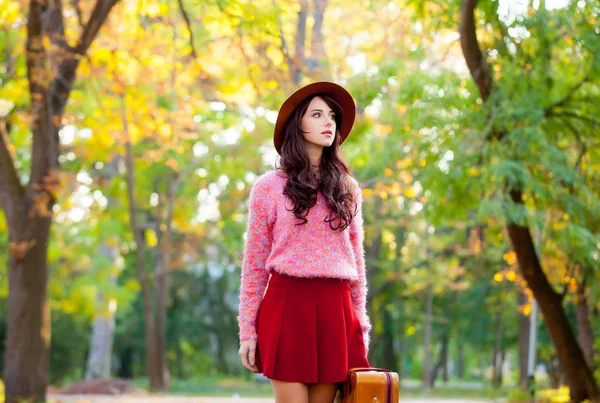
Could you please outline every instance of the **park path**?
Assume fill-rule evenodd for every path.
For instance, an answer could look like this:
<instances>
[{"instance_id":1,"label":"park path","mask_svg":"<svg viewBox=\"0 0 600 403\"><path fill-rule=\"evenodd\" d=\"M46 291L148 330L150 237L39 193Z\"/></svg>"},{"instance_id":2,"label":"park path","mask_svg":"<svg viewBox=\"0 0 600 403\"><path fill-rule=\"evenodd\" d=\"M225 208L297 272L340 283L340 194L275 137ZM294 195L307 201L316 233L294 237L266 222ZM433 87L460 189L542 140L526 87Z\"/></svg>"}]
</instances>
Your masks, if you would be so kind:
<instances>
[{"instance_id":1,"label":"park path","mask_svg":"<svg viewBox=\"0 0 600 403\"><path fill-rule=\"evenodd\" d=\"M133 396L79 395L49 395L48 398L49 403L274 403L274 400L270 398L252 398L230 397L191 397L157 396ZM411 399L404 399L400 398L400 403L488 403L491 401L481 400L459 399L435 399L431 398Z\"/></svg>"}]
</instances>

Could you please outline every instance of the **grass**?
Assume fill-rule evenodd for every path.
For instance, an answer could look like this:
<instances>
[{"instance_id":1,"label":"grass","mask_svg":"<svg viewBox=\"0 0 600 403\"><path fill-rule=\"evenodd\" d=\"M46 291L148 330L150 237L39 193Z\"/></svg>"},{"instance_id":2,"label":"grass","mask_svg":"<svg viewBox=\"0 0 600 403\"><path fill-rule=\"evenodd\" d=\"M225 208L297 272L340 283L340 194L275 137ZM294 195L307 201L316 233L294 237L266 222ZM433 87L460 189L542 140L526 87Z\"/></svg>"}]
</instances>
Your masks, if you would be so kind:
<instances>
[{"instance_id":1,"label":"grass","mask_svg":"<svg viewBox=\"0 0 600 403\"><path fill-rule=\"evenodd\" d=\"M206 377L182 380L178 379L172 379L169 395L225 397L237 396L242 397L272 397L272 391L269 383L233 377L219 376ZM449 399L456 398L489 400L504 399L510 394L508 389L495 390L490 388L463 388L440 384L434 389L426 393L419 387L414 387L415 382L411 382L411 387L402 386L400 392L402 398L445 398ZM143 378L134 380L135 386L144 389L148 388L148 380Z\"/></svg>"},{"instance_id":2,"label":"grass","mask_svg":"<svg viewBox=\"0 0 600 403\"><path fill-rule=\"evenodd\" d=\"M221 376L209 376L193 379L172 379L169 395L192 396L227 397L237 396L242 397L272 397L272 391L269 383L233 377ZM486 400L490 401L499 399L510 402L526 401L526 395L522 392L518 392L504 388L500 389L482 388L462 388L456 387L451 384L447 385L439 383L436 388L426 393L414 382L409 382L412 387L401 387L400 398L414 398L471 399ZM543 389L538 391L536 400L540 402L555 403L569 402L568 388L563 388L557 389ZM149 381L145 378L138 378L132 383L139 388L147 389ZM4 401L4 385L0 379L0 402Z\"/></svg>"},{"instance_id":3,"label":"grass","mask_svg":"<svg viewBox=\"0 0 600 403\"><path fill-rule=\"evenodd\" d=\"M270 384L265 382L258 382L246 380L242 378L222 376L206 376L197 378L185 379L172 379L169 392L170 395L193 396L226 397L237 395L241 397L272 397L272 392ZM148 381L146 377L132 381L137 388L148 389Z\"/></svg>"}]
</instances>

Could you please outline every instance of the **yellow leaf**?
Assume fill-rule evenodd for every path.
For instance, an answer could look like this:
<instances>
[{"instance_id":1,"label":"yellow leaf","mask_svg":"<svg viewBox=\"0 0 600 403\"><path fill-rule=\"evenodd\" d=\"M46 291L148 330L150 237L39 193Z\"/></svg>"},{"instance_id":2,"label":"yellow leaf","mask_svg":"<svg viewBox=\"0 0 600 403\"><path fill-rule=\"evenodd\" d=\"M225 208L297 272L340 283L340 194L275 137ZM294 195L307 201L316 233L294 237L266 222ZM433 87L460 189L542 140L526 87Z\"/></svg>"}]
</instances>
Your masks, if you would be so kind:
<instances>
[{"instance_id":1,"label":"yellow leaf","mask_svg":"<svg viewBox=\"0 0 600 403\"><path fill-rule=\"evenodd\" d=\"M399 176L403 183L407 184L407 185L412 183L413 182L413 178L411 174L406 171L402 171Z\"/></svg>"},{"instance_id":2,"label":"yellow leaf","mask_svg":"<svg viewBox=\"0 0 600 403\"><path fill-rule=\"evenodd\" d=\"M516 278L516 274L514 270L509 270L506 276L506 277L509 281L514 282Z\"/></svg>"},{"instance_id":3,"label":"yellow leaf","mask_svg":"<svg viewBox=\"0 0 600 403\"><path fill-rule=\"evenodd\" d=\"M571 279L571 281L569 283L569 287L570 291L575 292L578 290L578 286L576 281L575 279Z\"/></svg>"},{"instance_id":4,"label":"yellow leaf","mask_svg":"<svg viewBox=\"0 0 600 403\"><path fill-rule=\"evenodd\" d=\"M161 11L160 4L156 2L151 2L153 3L147 3L147 5L144 10L144 13L148 16L152 18L153 18L159 15Z\"/></svg>"},{"instance_id":5,"label":"yellow leaf","mask_svg":"<svg viewBox=\"0 0 600 403\"><path fill-rule=\"evenodd\" d=\"M381 191L380 194L380 198L385 200L386 198L387 200L388 195L389 194L385 191Z\"/></svg>"},{"instance_id":6,"label":"yellow leaf","mask_svg":"<svg viewBox=\"0 0 600 403\"><path fill-rule=\"evenodd\" d=\"M512 265L516 263L516 253L513 251L506 253L503 257L506 262L510 265Z\"/></svg>"},{"instance_id":7,"label":"yellow leaf","mask_svg":"<svg viewBox=\"0 0 600 403\"><path fill-rule=\"evenodd\" d=\"M404 195L409 198L413 198L416 197L416 192L414 188L415 187L410 186L404 191Z\"/></svg>"},{"instance_id":8,"label":"yellow leaf","mask_svg":"<svg viewBox=\"0 0 600 403\"><path fill-rule=\"evenodd\" d=\"M82 76L86 76L90 75L90 65L87 58L82 58L78 66L77 73Z\"/></svg>"},{"instance_id":9,"label":"yellow leaf","mask_svg":"<svg viewBox=\"0 0 600 403\"><path fill-rule=\"evenodd\" d=\"M378 135L383 137L387 136L391 133L393 129L391 125L378 125L377 127L377 131Z\"/></svg>"},{"instance_id":10,"label":"yellow leaf","mask_svg":"<svg viewBox=\"0 0 600 403\"><path fill-rule=\"evenodd\" d=\"M128 124L130 140L132 144L136 144L138 141L142 136L142 131L140 127L136 124L132 122L129 122Z\"/></svg>"},{"instance_id":11,"label":"yellow leaf","mask_svg":"<svg viewBox=\"0 0 600 403\"><path fill-rule=\"evenodd\" d=\"M394 108L399 111L399 112L404 113L406 112L408 108L407 105L403 104L394 104Z\"/></svg>"},{"instance_id":12,"label":"yellow leaf","mask_svg":"<svg viewBox=\"0 0 600 403\"><path fill-rule=\"evenodd\" d=\"M153 247L156 246L157 242L157 238L156 233L152 230L151 230L147 232L147 243L149 247Z\"/></svg>"},{"instance_id":13,"label":"yellow leaf","mask_svg":"<svg viewBox=\"0 0 600 403\"><path fill-rule=\"evenodd\" d=\"M172 133L172 128L170 124L166 123L159 126L159 133L164 137L170 137Z\"/></svg>"},{"instance_id":14,"label":"yellow leaf","mask_svg":"<svg viewBox=\"0 0 600 403\"><path fill-rule=\"evenodd\" d=\"M401 188L399 184L398 183L394 183L391 188L390 190L390 194L396 196L400 194L401 190Z\"/></svg>"},{"instance_id":15,"label":"yellow leaf","mask_svg":"<svg viewBox=\"0 0 600 403\"><path fill-rule=\"evenodd\" d=\"M529 316L531 312L532 307L531 304L527 304L523 306L523 313L525 316Z\"/></svg>"},{"instance_id":16,"label":"yellow leaf","mask_svg":"<svg viewBox=\"0 0 600 403\"><path fill-rule=\"evenodd\" d=\"M365 188L364 190L363 188L362 194L363 192L363 196L368 196L372 195L373 191L371 189Z\"/></svg>"},{"instance_id":17,"label":"yellow leaf","mask_svg":"<svg viewBox=\"0 0 600 403\"><path fill-rule=\"evenodd\" d=\"M469 175L472 176L479 176L480 172L480 169L476 167L471 167L469 170Z\"/></svg>"},{"instance_id":18,"label":"yellow leaf","mask_svg":"<svg viewBox=\"0 0 600 403\"><path fill-rule=\"evenodd\" d=\"M425 159L421 159L419 163L421 167L425 167L427 164L426 160Z\"/></svg>"},{"instance_id":19,"label":"yellow leaf","mask_svg":"<svg viewBox=\"0 0 600 403\"><path fill-rule=\"evenodd\" d=\"M140 289L140 285L139 284L134 278L131 278L127 280L124 285L126 289L134 291L138 291Z\"/></svg>"},{"instance_id":20,"label":"yellow leaf","mask_svg":"<svg viewBox=\"0 0 600 403\"><path fill-rule=\"evenodd\" d=\"M393 175L393 171L391 169L387 168L384 171L385 176L389 176L388 177Z\"/></svg>"},{"instance_id":21,"label":"yellow leaf","mask_svg":"<svg viewBox=\"0 0 600 403\"><path fill-rule=\"evenodd\" d=\"M503 279L503 275L500 273L495 273L493 277L494 281L499 282L501 282Z\"/></svg>"},{"instance_id":22,"label":"yellow leaf","mask_svg":"<svg viewBox=\"0 0 600 403\"><path fill-rule=\"evenodd\" d=\"M66 313L70 314L71 313L75 313L77 310L77 305L76 303L72 301L67 299L68 300L64 300L62 304L62 310Z\"/></svg>"},{"instance_id":23,"label":"yellow leaf","mask_svg":"<svg viewBox=\"0 0 600 403\"><path fill-rule=\"evenodd\" d=\"M166 165L174 170L176 170L178 169L178 165L177 161L171 158L166 161Z\"/></svg>"}]
</instances>

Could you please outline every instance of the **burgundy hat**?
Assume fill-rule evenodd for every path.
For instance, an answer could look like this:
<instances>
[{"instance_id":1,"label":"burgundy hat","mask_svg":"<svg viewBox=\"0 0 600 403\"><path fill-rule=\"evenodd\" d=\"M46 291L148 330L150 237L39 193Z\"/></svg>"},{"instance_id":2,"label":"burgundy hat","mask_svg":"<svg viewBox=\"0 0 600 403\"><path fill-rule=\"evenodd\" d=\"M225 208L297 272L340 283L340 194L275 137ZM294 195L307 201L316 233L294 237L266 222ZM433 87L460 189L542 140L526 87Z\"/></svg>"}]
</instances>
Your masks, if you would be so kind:
<instances>
[{"instance_id":1,"label":"burgundy hat","mask_svg":"<svg viewBox=\"0 0 600 403\"><path fill-rule=\"evenodd\" d=\"M274 131L274 144L277 151L281 156L281 149L283 142L285 126L296 107L309 96L319 94L327 95L335 100L341 106L343 113L342 124L338 129L340 133L340 144L347 138L353 126L356 112L356 106L354 100L348 91L339 85L331 82L317 82L306 85L294 92L282 105L279 111Z\"/></svg>"}]
</instances>

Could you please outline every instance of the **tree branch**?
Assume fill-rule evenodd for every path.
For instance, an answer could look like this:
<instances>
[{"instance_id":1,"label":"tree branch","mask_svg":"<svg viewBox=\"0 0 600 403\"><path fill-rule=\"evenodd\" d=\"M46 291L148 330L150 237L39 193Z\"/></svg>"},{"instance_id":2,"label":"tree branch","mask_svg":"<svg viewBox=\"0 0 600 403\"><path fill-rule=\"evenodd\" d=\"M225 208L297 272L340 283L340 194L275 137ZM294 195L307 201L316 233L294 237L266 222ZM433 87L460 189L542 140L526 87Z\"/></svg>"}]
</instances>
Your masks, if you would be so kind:
<instances>
[{"instance_id":1,"label":"tree branch","mask_svg":"<svg viewBox=\"0 0 600 403\"><path fill-rule=\"evenodd\" d=\"M563 98L544 109L544 115L547 116L551 114L553 109L558 107L563 106L568 102L579 88L585 83L589 80L589 71L575 86L568 91L564 98Z\"/></svg>"},{"instance_id":2,"label":"tree branch","mask_svg":"<svg viewBox=\"0 0 600 403\"><path fill-rule=\"evenodd\" d=\"M247 65L251 65L251 59L246 52L244 48L244 38L241 21L239 22L237 28L237 34L239 47L241 52L243 56L246 61ZM262 95L259 87L251 71L248 71L248 77L252 83L258 99L262 99Z\"/></svg>"},{"instance_id":3,"label":"tree branch","mask_svg":"<svg viewBox=\"0 0 600 403\"><path fill-rule=\"evenodd\" d=\"M281 50L285 60L286 60L289 69L292 76L292 81L295 82L295 65L294 61L291 56L289 50L283 31L281 22L279 16L278 6L276 0L272 0L276 15L276 19L280 41L281 41Z\"/></svg>"},{"instance_id":4,"label":"tree branch","mask_svg":"<svg viewBox=\"0 0 600 403\"><path fill-rule=\"evenodd\" d=\"M15 167L15 157L11 151L12 147L6 128L6 122L0 119L0 206L4 210L6 218L10 228L12 224L13 209L20 204L20 201L24 195L25 191L19 179L17 171Z\"/></svg>"},{"instance_id":5,"label":"tree branch","mask_svg":"<svg viewBox=\"0 0 600 403\"><path fill-rule=\"evenodd\" d=\"M194 43L194 37L191 24L191 20L190 20L189 16L184 7L183 0L178 0L178 2L179 8L184 19L186 24L187 29L189 36L191 49L191 54L196 60L197 58L197 52Z\"/></svg>"},{"instance_id":6,"label":"tree branch","mask_svg":"<svg viewBox=\"0 0 600 403\"><path fill-rule=\"evenodd\" d=\"M74 51L77 55L83 56L87 51L106 19L111 9L120 0L97 0L94 9L91 14L82 34L79 39Z\"/></svg>"},{"instance_id":7,"label":"tree branch","mask_svg":"<svg viewBox=\"0 0 600 403\"><path fill-rule=\"evenodd\" d=\"M71 0L71 4L76 11L78 23L80 27L83 30L85 28L83 20L83 14L81 8L79 4L79 0Z\"/></svg>"},{"instance_id":8,"label":"tree branch","mask_svg":"<svg viewBox=\"0 0 600 403\"><path fill-rule=\"evenodd\" d=\"M71 49L70 54L62 60L57 70L57 74L52 81L50 88L52 106L51 110L52 118L56 116L61 116L64 112L64 108L73 84L77 67L81 59L86 53L106 19L111 9L119 0L97 0L94 8L75 47Z\"/></svg>"},{"instance_id":9,"label":"tree branch","mask_svg":"<svg viewBox=\"0 0 600 403\"><path fill-rule=\"evenodd\" d=\"M560 112L552 112L547 116L557 116L555 117L565 116L575 118L581 120L590 124L593 126L600 125L600 120L595 120L594 118L587 116L583 116L571 111L562 111Z\"/></svg>"},{"instance_id":10,"label":"tree branch","mask_svg":"<svg viewBox=\"0 0 600 403\"><path fill-rule=\"evenodd\" d=\"M42 34L42 28L41 19L42 7L39 0L31 0L29 10L27 28L26 55L26 61L30 86L31 102L31 108L34 113L40 108L40 105L43 101L43 96L37 95L41 93L45 90L44 67L47 55L43 45Z\"/></svg>"},{"instance_id":11,"label":"tree branch","mask_svg":"<svg viewBox=\"0 0 600 403\"><path fill-rule=\"evenodd\" d=\"M54 44L58 46L62 53L62 57L68 57L68 54L72 53L74 49L67 43L65 33L63 13L62 0L55 0L51 2L45 2L45 8L42 14L42 30ZM60 58L56 58L57 60L61 60Z\"/></svg>"},{"instance_id":12,"label":"tree branch","mask_svg":"<svg viewBox=\"0 0 600 403\"><path fill-rule=\"evenodd\" d=\"M295 85L299 85L302 78L302 68L306 62L305 50L306 38L306 27L308 11L308 0L300 0L300 9L298 13L296 36L295 51L294 57L292 63L293 63L290 67L293 73L293 81ZM280 37L283 38L283 33L280 28ZM278 20L278 27L280 24Z\"/></svg>"},{"instance_id":13,"label":"tree branch","mask_svg":"<svg viewBox=\"0 0 600 403\"><path fill-rule=\"evenodd\" d=\"M4 43L4 53L5 61L4 65L6 70L4 74L0 76L0 88L5 86L9 80L14 79L16 70L16 64L17 58L12 55L13 48L12 48L10 43Z\"/></svg>"},{"instance_id":14,"label":"tree branch","mask_svg":"<svg viewBox=\"0 0 600 403\"><path fill-rule=\"evenodd\" d=\"M564 283L564 287L562 293L558 294L560 295L561 302L563 300L566 295L568 291L568 287L570 283L570 279L573 275L574 270L576 266L576 262L575 264L574 262L568 271L567 276L569 278L569 282Z\"/></svg>"},{"instance_id":15,"label":"tree branch","mask_svg":"<svg viewBox=\"0 0 600 403\"><path fill-rule=\"evenodd\" d=\"M461 18L459 31L460 35L460 41L464 57L470 72L477 86L484 101L487 100L491 92L492 83L490 73L487 64L478 44L474 18L474 10L476 6L477 0L464 0L461 7Z\"/></svg>"},{"instance_id":16,"label":"tree branch","mask_svg":"<svg viewBox=\"0 0 600 403\"><path fill-rule=\"evenodd\" d=\"M307 64L310 72L312 73L315 69L320 69L325 65L326 55L322 30L325 10L327 6L327 0L313 0L313 17L314 21L311 39L311 56Z\"/></svg>"}]
</instances>

